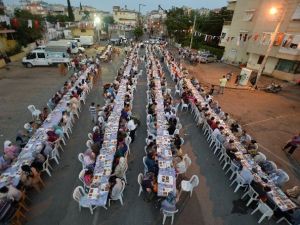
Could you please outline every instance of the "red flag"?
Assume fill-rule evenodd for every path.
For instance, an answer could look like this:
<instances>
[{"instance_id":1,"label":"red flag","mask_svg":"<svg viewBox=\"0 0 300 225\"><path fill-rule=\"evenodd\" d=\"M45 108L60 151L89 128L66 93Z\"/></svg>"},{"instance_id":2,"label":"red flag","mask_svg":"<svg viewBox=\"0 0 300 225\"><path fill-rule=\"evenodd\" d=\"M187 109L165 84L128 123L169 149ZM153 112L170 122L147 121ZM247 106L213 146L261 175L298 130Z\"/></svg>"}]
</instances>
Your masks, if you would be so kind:
<instances>
[{"instance_id":1,"label":"red flag","mask_svg":"<svg viewBox=\"0 0 300 225\"><path fill-rule=\"evenodd\" d=\"M18 22L17 18L13 18L11 22L11 23L14 28L18 28L19 26L19 20Z\"/></svg>"},{"instance_id":2,"label":"red flag","mask_svg":"<svg viewBox=\"0 0 300 225\"><path fill-rule=\"evenodd\" d=\"M39 21L38 20L34 20L34 28L37 29L39 28Z\"/></svg>"}]
</instances>

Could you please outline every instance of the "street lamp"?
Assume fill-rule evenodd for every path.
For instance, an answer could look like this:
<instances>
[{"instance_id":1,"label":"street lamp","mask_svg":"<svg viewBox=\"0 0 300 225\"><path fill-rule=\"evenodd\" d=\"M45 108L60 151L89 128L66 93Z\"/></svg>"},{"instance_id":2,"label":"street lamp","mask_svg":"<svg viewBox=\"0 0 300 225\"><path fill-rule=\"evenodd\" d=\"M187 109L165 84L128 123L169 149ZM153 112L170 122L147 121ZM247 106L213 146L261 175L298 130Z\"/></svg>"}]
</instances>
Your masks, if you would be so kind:
<instances>
[{"instance_id":1,"label":"street lamp","mask_svg":"<svg viewBox=\"0 0 300 225\"><path fill-rule=\"evenodd\" d=\"M100 42L100 25L101 21L100 17L99 17L95 15L94 22L94 26L96 29L97 30L98 42Z\"/></svg>"},{"instance_id":2,"label":"street lamp","mask_svg":"<svg viewBox=\"0 0 300 225\"><path fill-rule=\"evenodd\" d=\"M267 50L258 72L256 80L254 87L257 87L258 82L262 74L264 69L267 62L268 57L271 51L273 46L278 32L284 19L287 9L286 5L287 1L288 0L285 0L284 4L282 5L284 6L282 11L281 14L280 20L278 22L274 31L271 35L270 42ZM279 12L280 11L278 7L271 7L269 11L269 14L272 16L276 16Z\"/></svg>"},{"instance_id":3,"label":"street lamp","mask_svg":"<svg viewBox=\"0 0 300 225\"><path fill-rule=\"evenodd\" d=\"M139 25L141 25L141 21L140 16L141 18L141 13L140 10L141 12L141 7L147 6L145 4L141 4L140 2L139 7Z\"/></svg>"}]
</instances>

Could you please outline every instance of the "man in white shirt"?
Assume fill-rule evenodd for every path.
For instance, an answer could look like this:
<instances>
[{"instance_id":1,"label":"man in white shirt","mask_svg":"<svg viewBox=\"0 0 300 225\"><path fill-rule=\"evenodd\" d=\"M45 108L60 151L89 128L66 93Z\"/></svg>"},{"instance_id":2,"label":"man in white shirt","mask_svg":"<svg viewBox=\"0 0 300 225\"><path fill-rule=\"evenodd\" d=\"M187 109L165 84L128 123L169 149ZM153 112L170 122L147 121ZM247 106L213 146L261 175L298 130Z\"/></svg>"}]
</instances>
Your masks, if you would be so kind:
<instances>
[{"instance_id":1,"label":"man in white shirt","mask_svg":"<svg viewBox=\"0 0 300 225\"><path fill-rule=\"evenodd\" d=\"M221 143L224 143L225 142L225 138L223 137L222 133L224 129L224 127L220 126L222 127L215 128L213 132L212 133L213 136L217 138L216 139Z\"/></svg>"},{"instance_id":2,"label":"man in white shirt","mask_svg":"<svg viewBox=\"0 0 300 225\"><path fill-rule=\"evenodd\" d=\"M130 119L127 124L127 128L130 132L129 136L131 137L131 143L133 143L135 138L135 133L137 126L134 122L134 120L132 119Z\"/></svg>"},{"instance_id":3,"label":"man in white shirt","mask_svg":"<svg viewBox=\"0 0 300 225\"><path fill-rule=\"evenodd\" d=\"M227 82L227 79L224 75L222 79L221 77L220 81L219 79L220 85L219 93L224 94L224 90Z\"/></svg>"}]
</instances>

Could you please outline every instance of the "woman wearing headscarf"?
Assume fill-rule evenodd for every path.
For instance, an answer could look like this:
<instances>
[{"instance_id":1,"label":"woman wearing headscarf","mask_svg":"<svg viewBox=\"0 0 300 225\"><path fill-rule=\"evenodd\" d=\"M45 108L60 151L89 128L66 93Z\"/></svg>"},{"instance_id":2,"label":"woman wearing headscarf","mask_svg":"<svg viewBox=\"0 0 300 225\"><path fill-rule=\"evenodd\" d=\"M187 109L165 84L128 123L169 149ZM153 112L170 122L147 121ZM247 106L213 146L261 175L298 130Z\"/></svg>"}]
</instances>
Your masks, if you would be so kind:
<instances>
[{"instance_id":1,"label":"woman wearing headscarf","mask_svg":"<svg viewBox=\"0 0 300 225\"><path fill-rule=\"evenodd\" d=\"M11 141L7 140L4 143L4 153L9 159L13 160L18 156L19 152L19 148L17 146L13 145Z\"/></svg>"},{"instance_id":2,"label":"woman wearing headscarf","mask_svg":"<svg viewBox=\"0 0 300 225\"><path fill-rule=\"evenodd\" d=\"M125 176L126 171L128 167L126 159L124 157L120 157L119 160L119 162L117 166L116 166L113 174L111 174L111 176L115 176L119 178L124 178Z\"/></svg>"},{"instance_id":3,"label":"woman wearing headscarf","mask_svg":"<svg viewBox=\"0 0 300 225\"><path fill-rule=\"evenodd\" d=\"M168 195L165 200L164 199L161 204L161 208L162 212L163 210L170 211L175 211L176 209L176 196L172 193L174 192L169 192Z\"/></svg>"}]
</instances>

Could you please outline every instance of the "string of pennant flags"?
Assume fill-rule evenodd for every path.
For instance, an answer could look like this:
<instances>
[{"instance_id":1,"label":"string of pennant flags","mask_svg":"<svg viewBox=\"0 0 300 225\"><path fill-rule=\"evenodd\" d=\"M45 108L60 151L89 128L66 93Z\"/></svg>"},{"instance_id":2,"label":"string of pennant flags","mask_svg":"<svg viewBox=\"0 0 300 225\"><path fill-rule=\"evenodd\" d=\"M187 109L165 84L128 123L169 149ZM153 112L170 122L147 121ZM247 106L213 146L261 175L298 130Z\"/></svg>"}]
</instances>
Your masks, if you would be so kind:
<instances>
[{"instance_id":1,"label":"string of pennant flags","mask_svg":"<svg viewBox=\"0 0 300 225\"><path fill-rule=\"evenodd\" d=\"M196 31L194 31L193 36L198 37L204 37L204 41L206 42L210 42L213 40L219 40L220 43L222 39L223 41L227 43L236 43L237 46L242 46L248 42L252 41L257 43L260 45L269 45L271 41L271 37L272 33L257 33L249 34L248 32L240 33L239 36L230 36L226 37L226 35L222 36L217 36L203 33ZM287 48L298 49L300 50L300 35L295 35L278 32L275 38L274 45L275 46L279 46ZM190 32L190 30L175 30L175 34L177 32Z\"/></svg>"}]
</instances>

